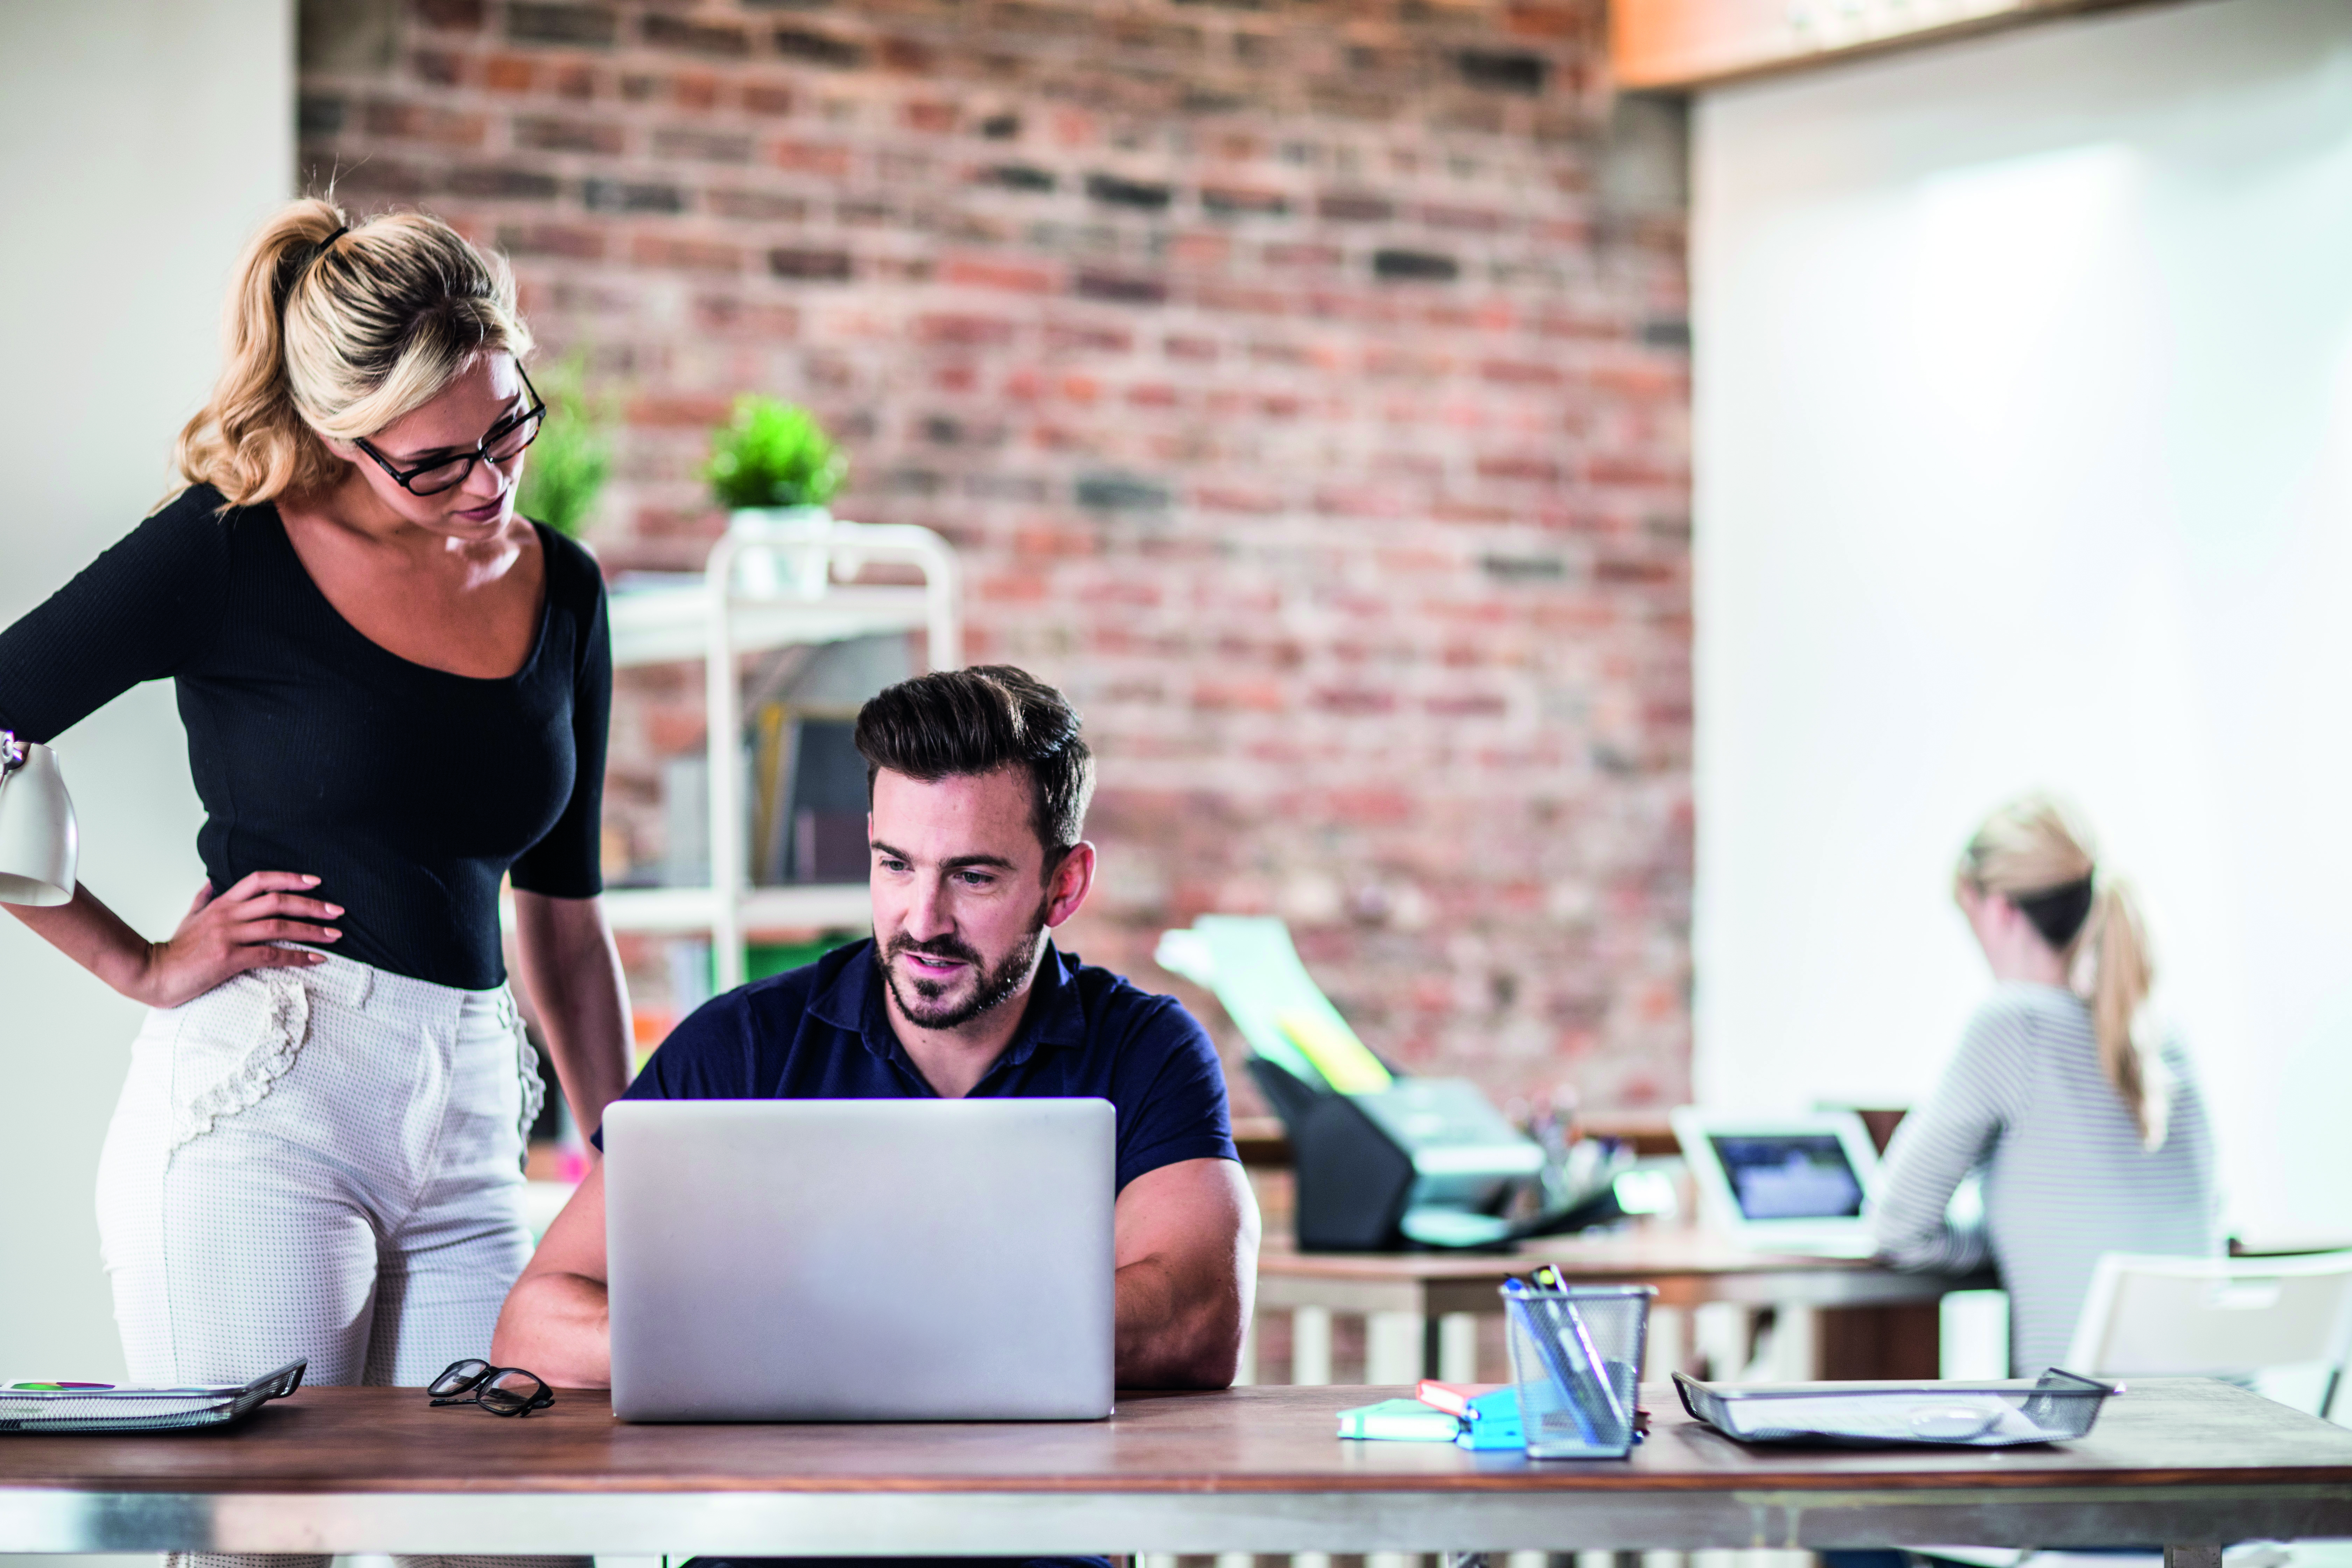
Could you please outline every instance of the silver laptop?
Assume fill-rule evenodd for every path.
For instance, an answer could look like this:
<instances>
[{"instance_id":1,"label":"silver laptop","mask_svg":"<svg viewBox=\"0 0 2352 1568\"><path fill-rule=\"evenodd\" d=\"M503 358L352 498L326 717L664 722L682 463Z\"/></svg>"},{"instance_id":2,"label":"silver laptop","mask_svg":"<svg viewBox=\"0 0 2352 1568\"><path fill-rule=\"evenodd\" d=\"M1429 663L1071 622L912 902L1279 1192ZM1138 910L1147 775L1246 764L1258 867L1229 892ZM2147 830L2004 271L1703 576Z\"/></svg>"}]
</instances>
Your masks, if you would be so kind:
<instances>
[{"instance_id":1,"label":"silver laptop","mask_svg":"<svg viewBox=\"0 0 2352 1568\"><path fill-rule=\"evenodd\" d=\"M950 1100L620 1100L604 1117L614 1410L632 1421L837 1421L1102 1418L1112 1411L1114 1369L1114 1107L1106 1100L988 1099Z\"/></svg>"},{"instance_id":2,"label":"silver laptop","mask_svg":"<svg viewBox=\"0 0 2352 1568\"><path fill-rule=\"evenodd\" d=\"M1875 1149L1861 1119L1852 1111L1820 1111L1768 1117L1685 1107L1672 1112L1673 1126L1700 1194L1703 1213L1715 1226L1758 1250L1832 1257L1867 1258L1873 1250L1866 1208L1876 1188L1879 1168Z\"/></svg>"}]
</instances>

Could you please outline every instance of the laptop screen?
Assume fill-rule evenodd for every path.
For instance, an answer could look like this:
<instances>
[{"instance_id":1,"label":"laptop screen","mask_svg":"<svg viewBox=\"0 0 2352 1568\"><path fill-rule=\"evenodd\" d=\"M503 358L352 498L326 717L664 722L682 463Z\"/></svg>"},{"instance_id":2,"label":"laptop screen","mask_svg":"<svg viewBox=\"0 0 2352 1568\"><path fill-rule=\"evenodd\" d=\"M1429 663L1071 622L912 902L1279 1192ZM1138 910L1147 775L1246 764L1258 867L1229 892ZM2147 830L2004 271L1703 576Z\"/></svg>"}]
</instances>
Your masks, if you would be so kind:
<instances>
[{"instance_id":1,"label":"laptop screen","mask_svg":"<svg viewBox=\"0 0 2352 1568\"><path fill-rule=\"evenodd\" d=\"M1749 1221L1845 1218L1861 1215L1864 1191L1838 1136L1832 1133L1709 1135L1709 1142L1723 1168L1743 1217Z\"/></svg>"}]
</instances>

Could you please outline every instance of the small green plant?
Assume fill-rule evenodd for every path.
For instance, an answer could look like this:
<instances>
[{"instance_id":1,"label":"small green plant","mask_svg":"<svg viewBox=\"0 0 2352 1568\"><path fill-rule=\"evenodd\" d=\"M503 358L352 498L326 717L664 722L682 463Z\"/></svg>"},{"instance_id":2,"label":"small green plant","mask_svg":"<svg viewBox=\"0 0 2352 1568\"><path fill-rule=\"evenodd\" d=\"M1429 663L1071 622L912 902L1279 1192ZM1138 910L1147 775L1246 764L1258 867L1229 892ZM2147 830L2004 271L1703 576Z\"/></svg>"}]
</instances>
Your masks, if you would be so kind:
<instances>
[{"instance_id":1,"label":"small green plant","mask_svg":"<svg viewBox=\"0 0 2352 1568\"><path fill-rule=\"evenodd\" d=\"M808 411L765 395L748 394L738 398L730 423L713 431L711 458L704 471L719 503L730 509L776 508L826 505L846 475L847 460Z\"/></svg>"},{"instance_id":2,"label":"small green plant","mask_svg":"<svg viewBox=\"0 0 2352 1568\"><path fill-rule=\"evenodd\" d=\"M612 470L610 434L614 412L604 402L590 399L585 390L585 356L576 351L533 378L549 409L547 421L530 450L518 499L519 510L570 537L577 538Z\"/></svg>"}]
</instances>

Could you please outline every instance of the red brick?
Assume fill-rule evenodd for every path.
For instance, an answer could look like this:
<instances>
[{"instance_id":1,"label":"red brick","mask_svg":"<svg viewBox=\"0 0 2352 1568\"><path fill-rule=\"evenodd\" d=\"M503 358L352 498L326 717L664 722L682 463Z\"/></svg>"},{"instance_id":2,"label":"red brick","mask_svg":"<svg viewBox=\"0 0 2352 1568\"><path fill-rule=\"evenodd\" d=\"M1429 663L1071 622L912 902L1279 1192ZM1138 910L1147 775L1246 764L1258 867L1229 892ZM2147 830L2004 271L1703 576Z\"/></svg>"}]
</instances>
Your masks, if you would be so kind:
<instances>
[{"instance_id":1,"label":"red brick","mask_svg":"<svg viewBox=\"0 0 2352 1568\"><path fill-rule=\"evenodd\" d=\"M1281 492L1270 489L1256 489L1227 485L1205 484L1195 488L1191 498L1192 505L1203 510L1255 516L1270 515L1287 509Z\"/></svg>"},{"instance_id":2,"label":"red brick","mask_svg":"<svg viewBox=\"0 0 2352 1568\"><path fill-rule=\"evenodd\" d=\"M579 260L598 260L604 258L607 235L602 227L588 225L535 224L501 228L497 244L513 256L560 257Z\"/></svg>"},{"instance_id":3,"label":"red brick","mask_svg":"<svg viewBox=\"0 0 2352 1568\"><path fill-rule=\"evenodd\" d=\"M1498 454L1478 458L1475 467L1477 474L1483 479L1549 484L1558 483L1561 475L1559 464L1548 458L1535 456Z\"/></svg>"},{"instance_id":4,"label":"red brick","mask_svg":"<svg viewBox=\"0 0 2352 1568\"><path fill-rule=\"evenodd\" d=\"M901 119L907 129L929 134L944 134L952 132L960 122L959 106L951 101L933 100L913 100L902 106Z\"/></svg>"},{"instance_id":5,"label":"red brick","mask_svg":"<svg viewBox=\"0 0 2352 1568\"><path fill-rule=\"evenodd\" d=\"M482 79L485 85L494 91L515 93L527 92L532 88L536 75L534 62L527 57L496 53L484 61Z\"/></svg>"},{"instance_id":6,"label":"red brick","mask_svg":"<svg viewBox=\"0 0 2352 1568\"><path fill-rule=\"evenodd\" d=\"M786 142L774 147L772 157L777 166L792 172L837 178L845 176L851 168L851 153L847 147L836 144L823 144Z\"/></svg>"},{"instance_id":7,"label":"red brick","mask_svg":"<svg viewBox=\"0 0 2352 1568\"><path fill-rule=\"evenodd\" d=\"M1192 690L1192 706L1202 710L1243 710L1271 713L1284 711L1289 705L1289 691L1283 682L1269 679L1251 681L1204 679L1196 682Z\"/></svg>"},{"instance_id":8,"label":"red brick","mask_svg":"<svg viewBox=\"0 0 2352 1568\"><path fill-rule=\"evenodd\" d=\"M715 272L735 272L742 269L744 258L741 247L729 243L651 234L638 236L631 245L631 258L638 266Z\"/></svg>"},{"instance_id":9,"label":"red brick","mask_svg":"<svg viewBox=\"0 0 2352 1568\"><path fill-rule=\"evenodd\" d=\"M1126 327L1092 322L1049 321L1045 329L1047 352L1056 354L1085 353L1125 355L1134 348L1135 334Z\"/></svg>"},{"instance_id":10,"label":"red brick","mask_svg":"<svg viewBox=\"0 0 2352 1568\"><path fill-rule=\"evenodd\" d=\"M997 345L1012 342L1016 329L1012 321L1003 318L956 312L928 312L916 319L914 335L918 342L965 346Z\"/></svg>"},{"instance_id":11,"label":"red brick","mask_svg":"<svg viewBox=\"0 0 2352 1568\"><path fill-rule=\"evenodd\" d=\"M1266 266L1286 270L1337 272L1346 262L1346 254L1339 246L1315 242L1273 244L1266 246L1263 252Z\"/></svg>"},{"instance_id":12,"label":"red brick","mask_svg":"<svg viewBox=\"0 0 2352 1568\"><path fill-rule=\"evenodd\" d=\"M378 100L366 105L365 128L373 135L426 142L440 146L467 148L481 146L486 137L487 117L479 113L410 101Z\"/></svg>"},{"instance_id":13,"label":"red brick","mask_svg":"<svg viewBox=\"0 0 2352 1568\"><path fill-rule=\"evenodd\" d=\"M800 312L792 306L751 301L721 296L704 296L695 301L695 321L698 329L713 335L732 340L789 341L799 336Z\"/></svg>"},{"instance_id":14,"label":"red brick","mask_svg":"<svg viewBox=\"0 0 2352 1568\"><path fill-rule=\"evenodd\" d=\"M880 40L877 50L878 61L884 69L903 74L914 74L929 71L935 68L937 57L934 50L915 39L900 37L889 37Z\"/></svg>"},{"instance_id":15,"label":"red brick","mask_svg":"<svg viewBox=\"0 0 2352 1568\"><path fill-rule=\"evenodd\" d=\"M941 283L1042 294L1057 292L1061 287L1061 278L1055 270L1044 267L974 258L964 258L947 260L938 270Z\"/></svg>"},{"instance_id":16,"label":"red brick","mask_svg":"<svg viewBox=\"0 0 2352 1568\"><path fill-rule=\"evenodd\" d=\"M973 591L981 599L994 603L1037 603L1047 599L1048 584L1042 576L1025 574L993 575L974 583Z\"/></svg>"},{"instance_id":17,"label":"red brick","mask_svg":"<svg viewBox=\"0 0 2352 1568\"><path fill-rule=\"evenodd\" d=\"M518 116L511 130L516 147L538 150L615 154L625 150L625 130L618 123L602 120L538 116Z\"/></svg>"},{"instance_id":18,"label":"red brick","mask_svg":"<svg viewBox=\"0 0 2352 1568\"><path fill-rule=\"evenodd\" d=\"M1501 384L1523 386L1557 386L1564 384L1566 376L1558 366L1548 363L1490 360L1480 364L1480 375L1486 381Z\"/></svg>"},{"instance_id":19,"label":"red brick","mask_svg":"<svg viewBox=\"0 0 2352 1568\"><path fill-rule=\"evenodd\" d=\"M665 396L642 395L629 404L627 420L633 426L707 428L724 422L731 414L732 397L709 395L675 395Z\"/></svg>"}]
</instances>

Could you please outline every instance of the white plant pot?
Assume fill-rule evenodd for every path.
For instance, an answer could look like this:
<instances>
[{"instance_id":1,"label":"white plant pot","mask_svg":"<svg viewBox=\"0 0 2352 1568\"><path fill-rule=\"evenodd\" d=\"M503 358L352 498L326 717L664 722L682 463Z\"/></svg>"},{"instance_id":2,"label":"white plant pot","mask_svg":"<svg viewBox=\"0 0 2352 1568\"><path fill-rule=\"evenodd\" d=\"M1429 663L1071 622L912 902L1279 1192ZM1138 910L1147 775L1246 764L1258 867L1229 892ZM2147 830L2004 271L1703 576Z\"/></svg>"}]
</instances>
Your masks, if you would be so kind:
<instances>
[{"instance_id":1,"label":"white plant pot","mask_svg":"<svg viewBox=\"0 0 2352 1568\"><path fill-rule=\"evenodd\" d=\"M730 515L730 530L747 542L736 556L734 589L747 597L763 598L793 596L810 601L824 598L830 582L832 515L824 506L737 509Z\"/></svg>"}]
</instances>

